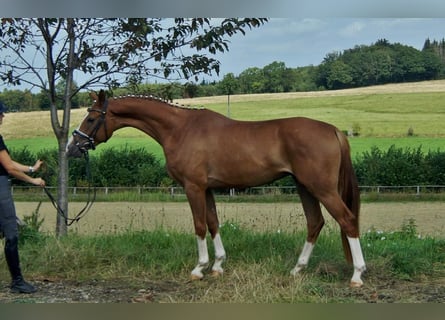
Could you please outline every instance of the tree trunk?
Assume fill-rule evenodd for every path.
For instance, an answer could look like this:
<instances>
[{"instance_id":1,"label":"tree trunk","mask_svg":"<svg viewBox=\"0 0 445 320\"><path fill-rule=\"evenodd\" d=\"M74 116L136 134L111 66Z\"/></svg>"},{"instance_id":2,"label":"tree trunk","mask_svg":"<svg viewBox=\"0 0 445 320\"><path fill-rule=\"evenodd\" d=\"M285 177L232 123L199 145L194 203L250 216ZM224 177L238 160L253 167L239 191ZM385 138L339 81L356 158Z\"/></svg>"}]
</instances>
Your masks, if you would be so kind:
<instances>
[{"instance_id":1,"label":"tree trunk","mask_svg":"<svg viewBox=\"0 0 445 320\"><path fill-rule=\"evenodd\" d=\"M64 104L62 126L56 135L58 140L59 151L59 164L58 187L58 205L65 213L65 217L61 217L58 213L56 228L56 235L63 236L67 234L68 202L68 159L66 153L66 147L68 139L72 94L73 77L75 66L75 35L74 28L75 26L74 19L68 17L67 22L68 46L67 68L66 77L66 84L64 98Z\"/></svg>"},{"instance_id":2,"label":"tree trunk","mask_svg":"<svg viewBox=\"0 0 445 320\"><path fill-rule=\"evenodd\" d=\"M54 102L51 107L51 119L54 131L58 141L58 160L59 164L58 183L58 195L57 199L58 205L65 214L65 216L57 215L56 230L56 236L63 236L67 234L67 220L69 216L68 205L68 159L66 153L66 147L68 139L69 127L70 122L71 102L73 91L72 89L75 60L75 35L74 28L75 26L74 19L68 17L67 21L68 47L68 52L66 74L66 84L64 96L63 114L62 125L60 125L57 111L57 107Z\"/></svg>"},{"instance_id":3,"label":"tree trunk","mask_svg":"<svg viewBox=\"0 0 445 320\"><path fill-rule=\"evenodd\" d=\"M62 209L66 216L62 216L61 214L57 213L56 227L56 236L63 236L67 234L67 227L68 207L68 161L65 148L66 148L67 139L60 138L58 141L59 146L58 157L59 168L57 188L57 198L58 206Z\"/></svg>"}]
</instances>

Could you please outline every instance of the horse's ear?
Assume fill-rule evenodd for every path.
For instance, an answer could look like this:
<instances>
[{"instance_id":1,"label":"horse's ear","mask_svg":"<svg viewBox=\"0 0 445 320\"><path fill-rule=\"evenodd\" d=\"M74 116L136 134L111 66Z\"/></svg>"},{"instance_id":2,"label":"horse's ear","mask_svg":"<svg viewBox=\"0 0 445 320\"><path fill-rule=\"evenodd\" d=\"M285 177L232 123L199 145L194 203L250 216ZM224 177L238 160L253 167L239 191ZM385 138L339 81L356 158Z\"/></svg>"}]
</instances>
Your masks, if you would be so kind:
<instances>
[{"instance_id":1,"label":"horse's ear","mask_svg":"<svg viewBox=\"0 0 445 320\"><path fill-rule=\"evenodd\" d=\"M99 101L100 105L103 105L106 99L106 95L104 90L100 90L99 95Z\"/></svg>"},{"instance_id":2,"label":"horse's ear","mask_svg":"<svg viewBox=\"0 0 445 320\"><path fill-rule=\"evenodd\" d=\"M96 93L94 92L90 92L89 94L90 98L94 101L97 101L98 99L98 97Z\"/></svg>"}]
</instances>

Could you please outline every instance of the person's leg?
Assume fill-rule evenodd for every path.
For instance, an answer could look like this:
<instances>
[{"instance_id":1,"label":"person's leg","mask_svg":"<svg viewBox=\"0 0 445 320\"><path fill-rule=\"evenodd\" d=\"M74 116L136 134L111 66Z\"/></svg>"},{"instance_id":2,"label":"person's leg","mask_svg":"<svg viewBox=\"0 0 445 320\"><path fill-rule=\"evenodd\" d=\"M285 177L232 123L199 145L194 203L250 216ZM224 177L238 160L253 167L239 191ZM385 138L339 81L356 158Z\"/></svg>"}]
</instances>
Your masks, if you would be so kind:
<instances>
[{"instance_id":1,"label":"person's leg","mask_svg":"<svg viewBox=\"0 0 445 320\"><path fill-rule=\"evenodd\" d=\"M5 245L4 249L5 257L12 279L11 288L11 292L22 293L31 293L36 291L35 287L25 281L21 272L18 248L18 231L15 208L10 190L9 182L6 177L0 175L0 229L2 232L5 239Z\"/></svg>"}]
</instances>

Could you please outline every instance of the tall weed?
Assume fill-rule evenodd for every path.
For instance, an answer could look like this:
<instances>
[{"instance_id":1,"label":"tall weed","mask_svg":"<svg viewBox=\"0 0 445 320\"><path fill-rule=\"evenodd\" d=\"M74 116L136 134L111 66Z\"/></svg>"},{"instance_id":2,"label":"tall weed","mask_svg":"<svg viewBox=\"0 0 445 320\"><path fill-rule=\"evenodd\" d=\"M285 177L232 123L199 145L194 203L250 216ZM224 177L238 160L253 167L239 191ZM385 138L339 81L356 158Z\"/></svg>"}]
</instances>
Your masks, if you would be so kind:
<instances>
[{"instance_id":1,"label":"tall weed","mask_svg":"<svg viewBox=\"0 0 445 320\"><path fill-rule=\"evenodd\" d=\"M445 261L445 240L441 239L436 239L428 237L424 237L417 232L416 224L414 219L410 219L402 225L400 231L389 232L385 232L377 230L369 230L363 237L364 250L372 257L386 261L385 272L389 272L398 278L408 280L421 275L431 275L435 273L438 265L444 265Z\"/></svg>"},{"instance_id":2,"label":"tall weed","mask_svg":"<svg viewBox=\"0 0 445 320\"><path fill-rule=\"evenodd\" d=\"M42 202L39 202L35 210L29 215L24 215L23 220L18 222L19 232L19 242L22 246L26 242L37 242L42 239L42 236L40 228L44 222L44 218L41 218L39 211L41 206Z\"/></svg>"}]
</instances>

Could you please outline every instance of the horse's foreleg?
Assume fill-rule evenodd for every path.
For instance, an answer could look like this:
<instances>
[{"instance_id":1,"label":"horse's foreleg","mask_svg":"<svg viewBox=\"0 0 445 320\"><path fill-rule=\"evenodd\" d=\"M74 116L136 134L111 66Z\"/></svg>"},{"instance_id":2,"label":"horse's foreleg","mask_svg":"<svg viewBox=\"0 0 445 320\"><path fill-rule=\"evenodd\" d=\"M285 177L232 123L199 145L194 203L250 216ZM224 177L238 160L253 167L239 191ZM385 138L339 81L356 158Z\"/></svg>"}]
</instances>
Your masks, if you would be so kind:
<instances>
[{"instance_id":1,"label":"horse's foreleg","mask_svg":"<svg viewBox=\"0 0 445 320\"><path fill-rule=\"evenodd\" d=\"M296 265L291 271L291 275L295 276L302 270L307 266L310 257L315 244L308 241L306 241L303 248L302 252L301 252Z\"/></svg>"},{"instance_id":2,"label":"horse's foreleg","mask_svg":"<svg viewBox=\"0 0 445 320\"><path fill-rule=\"evenodd\" d=\"M223 274L222 264L225 260L226 256L225 250L219 232L219 223L216 210L216 207L213 194L209 189L206 193L207 209L207 222L208 228L213 240L215 252L215 261L212 267L212 272L213 276L218 276Z\"/></svg>"},{"instance_id":3,"label":"horse's foreleg","mask_svg":"<svg viewBox=\"0 0 445 320\"><path fill-rule=\"evenodd\" d=\"M219 233L217 233L213 239L214 246L215 250L215 261L213 266L212 267L212 275L215 276L219 276L223 274L223 271L222 264L226 258L226 254L223 246L221 238Z\"/></svg>"},{"instance_id":4,"label":"horse's foreleg","mask_svg":"<svg viewBox=\"0 0 445 320\"><path fill-rule=\"evenodd\" d=\"M209 258L206 239L207 226L206 225L206 201L205 190L194 184L192 185L186 185L185 188L186 193L191 209L193 217L195 232L197 240L198 254L198 263L191 273L191 280L203 279L203 275L202 271L208 267L209 262Z\"/></svg>"},{"instance_id":5,"label":"horse's foreleg","mask_svg":"<svg viewBox=\"0 0 445 320\"><path fill-rule=\"evenodd\" d=\"M291 275L295 275L294 276L307 266L314 247L319 234L324 224L324 219L323 219L319 202L315 197L311 195L303 185L299 185L298 190L304 211L306 217L308 233L307 238L302 251L299 256L296 266L291 270Z\"/></svg>"},{"instance_id":6,"label":"horse's foreleg","mask_svg":"<svg viewBox=\"0 0 445 320\"><path fill-rule=\"evenodd\" d=\"M209 259L207 246L206 237L202 238L198 235L195 237L197 238L198 252L199 257L198 259L198 263L192 271L191 274L191 279L194 280L199 280L203 278L203 272L202 274L203 269L207 268L209 263Z\"/></svg>"}]
</instances>

